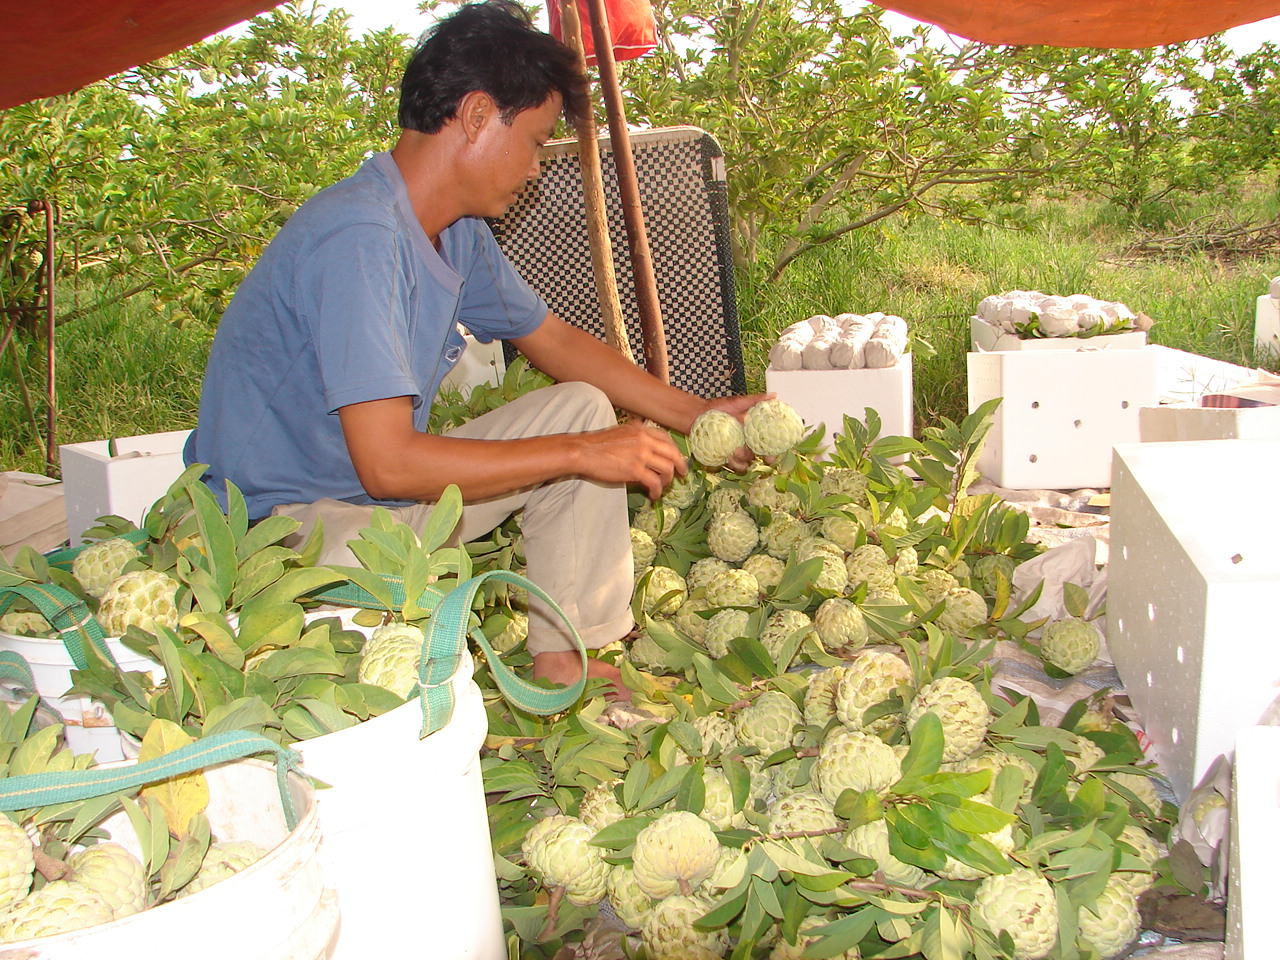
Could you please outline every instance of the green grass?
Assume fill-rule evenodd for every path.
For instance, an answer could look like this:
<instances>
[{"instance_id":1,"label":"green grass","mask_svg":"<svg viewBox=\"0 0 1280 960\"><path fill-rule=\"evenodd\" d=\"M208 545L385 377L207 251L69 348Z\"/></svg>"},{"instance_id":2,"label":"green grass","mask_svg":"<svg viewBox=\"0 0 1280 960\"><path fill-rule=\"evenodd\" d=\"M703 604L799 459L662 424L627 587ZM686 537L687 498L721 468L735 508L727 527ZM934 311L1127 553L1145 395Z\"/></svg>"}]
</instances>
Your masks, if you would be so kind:
<instances>
[{"instance_id":1,"label":"green grass","mask_svg":"<svg viewBox=\"0 0 1280 960\"><path fill-rule=\"evenodd\" d=\"M162 309L158 313L144 297L122 303L59 326L55 335L58 412L55 445L168 431L194 426L203 371L213 330L201 325L177 326ZM41 405L45 372L43 344L28 339L16 341L0 359L0 469L46 473L43 443L43 406L38 407L39 435L30 423L14 373L13 356L17 356L25 372L24 377L36 403Z\"/></svg>"},{"instance_id":2,"label":"green grass","mask_svg":"<svg viewBox=\"0 0 1280 960\"><path fill-rule=\"evenodd\" d=\"M1060 294L1082 293L1123 302L1157 320L1151 341L1248 366L1273 366L1273 358L1255 356L1253 341L1254 303L1280 269L1280 248L1265 255L1214 257L1199 251L1139 259L1125 252L1143 235L1122 212L1100 203L1075 199L1038 203L1033 211L1034 229L1015 231L942 222L926 218L892 221L858 232L795 262L778 282L768 286L749 273L739 280L739 313L749 389L763 391L768 349L780 329L817 313L885 311L906 318L915 338L914 384L917 426L966 414L966 359L969 319L982 297L1018 287ZM61 326L57 333L58 444L179 429L194 425L202 373L213 329L200 325L178 326L143 296ZM1238 196L1204 197L1184 206L1162 208L1158 236L1172 236L1181 229L1198 230L1211 221L1264 222L1280 217L1280 199L1274 186L1258 184ZM8 352L0 358L0 468L45 473L43 449L25 415ZM30 388L38 395L43 377L42 349L29 341L17 345Z\"/></svg>"}]
</instances>

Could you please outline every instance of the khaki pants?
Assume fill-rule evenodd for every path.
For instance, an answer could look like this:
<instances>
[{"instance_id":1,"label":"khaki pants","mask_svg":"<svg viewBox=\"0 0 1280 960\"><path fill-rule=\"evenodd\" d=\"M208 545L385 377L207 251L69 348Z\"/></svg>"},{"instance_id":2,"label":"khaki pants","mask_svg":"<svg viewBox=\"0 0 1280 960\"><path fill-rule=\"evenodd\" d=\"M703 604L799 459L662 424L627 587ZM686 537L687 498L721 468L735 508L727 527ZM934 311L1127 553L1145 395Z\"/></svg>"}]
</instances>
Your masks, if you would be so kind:
<instances>
[{"instance_id":1,"label":"khaki pants","mask_svg":"<svg viewBox=\"0 0 1280 960\"><path fill-rule=\"evenodd\" d=\"M634 626L629 606L634 582L625 486L600 484L579 478L565 478L492 499L465 504L456 540L463 543L486 535L516 511L523 509L522 526L528 578L555 600L578 631L587 648L599 648L622 638ZM583 383L565 383L534 391L449 432L448 436L496 440L603 429L617 425L614 411L602 391ZM300 519L303 525L286 543L299 546L318 518L323 520L325 546L320 558L322 564L359 565L347 544L369 525L374 507L327 499L315 503L279 505L272 512ZM528 648L533 654L574 649L570 634L561 619L531 597ZM432 507L424 503L390 509L397 519L420 532Z\"/></svg>"}]
</instances>

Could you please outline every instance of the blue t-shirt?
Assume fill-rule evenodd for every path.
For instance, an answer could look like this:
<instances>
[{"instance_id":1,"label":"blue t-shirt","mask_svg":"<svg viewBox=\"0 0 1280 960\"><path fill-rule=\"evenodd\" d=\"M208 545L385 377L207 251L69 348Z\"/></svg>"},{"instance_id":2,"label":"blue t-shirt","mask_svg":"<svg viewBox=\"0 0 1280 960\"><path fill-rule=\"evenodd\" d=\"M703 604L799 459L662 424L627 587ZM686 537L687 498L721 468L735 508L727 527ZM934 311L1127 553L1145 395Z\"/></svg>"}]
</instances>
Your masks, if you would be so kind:
<instances>
[{"instance_id":1,"label":"blue t-shirt","mask_svg":"<svg viewBox=\"0 0 1280 960\"><path fill-rule=\"evenodd\" d=\"M431 404L441 381L466 349L457 327L460 322L483 342L522 337L539 327L549 308L514 271L483 221L468 217L443 231L437 252L414 215L402 176L388 152L371 157L355 174L306 201L277 234L237 291L222 318L213 343L201 395L198 424L185 449L185 462L209 464L206 481L225 507L227 479L245 494L251 518L264 517L276 504L311 502L326 497L357 503L380 503L363 490L346 447L337 410L348 404L401 396L413 397L415 428L425 431Z\"/></svg>"}]
</instances>

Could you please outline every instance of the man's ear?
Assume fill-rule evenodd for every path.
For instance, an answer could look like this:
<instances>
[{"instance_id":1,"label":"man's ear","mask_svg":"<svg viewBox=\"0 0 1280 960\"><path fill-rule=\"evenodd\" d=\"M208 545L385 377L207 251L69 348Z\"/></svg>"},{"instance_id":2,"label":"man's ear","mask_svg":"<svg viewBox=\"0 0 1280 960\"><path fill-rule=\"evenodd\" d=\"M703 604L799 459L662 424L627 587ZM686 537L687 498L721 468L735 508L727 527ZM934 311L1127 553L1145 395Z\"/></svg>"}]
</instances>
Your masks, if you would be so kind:
<instances>
[{"instance_id":1,"label":"man's ear","mask_svg":"<svg viewBox=\"0 0 1280 960\"><path fill-rule=\"evenodd\" d=\"M468 140L473 142L489 122L498 118L499 111L495 100L488 94L482 91L471 91L463 96L457 108L456 115Z\"/></svg>"}]
</instances>

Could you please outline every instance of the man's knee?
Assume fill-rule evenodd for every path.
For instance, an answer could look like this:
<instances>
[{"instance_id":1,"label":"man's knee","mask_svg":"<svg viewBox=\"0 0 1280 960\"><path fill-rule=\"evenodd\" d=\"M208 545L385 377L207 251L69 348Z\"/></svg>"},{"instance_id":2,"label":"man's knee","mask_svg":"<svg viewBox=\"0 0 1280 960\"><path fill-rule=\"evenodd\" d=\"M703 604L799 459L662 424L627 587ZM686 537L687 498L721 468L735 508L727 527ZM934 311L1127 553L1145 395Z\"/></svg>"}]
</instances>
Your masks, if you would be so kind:
<instances>
[{"instance_id":1,"label":"man's knee","mask_svg":"<svg viewBox=\"0 0 1280 960\"><path fill-rule=\"evenodd\" d=\"M561 405L566 412L570 411L580 430L604 429L616 425L617 421L615 410L606 394L596 386L582 382L572 381L557 384L547 389L557 391L556 402Z\"/></svg>"}]
</instances>

